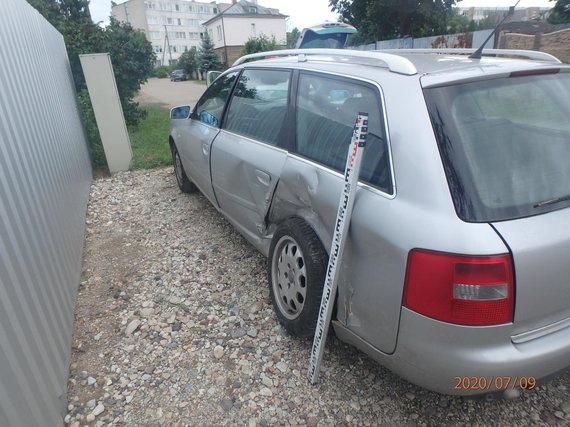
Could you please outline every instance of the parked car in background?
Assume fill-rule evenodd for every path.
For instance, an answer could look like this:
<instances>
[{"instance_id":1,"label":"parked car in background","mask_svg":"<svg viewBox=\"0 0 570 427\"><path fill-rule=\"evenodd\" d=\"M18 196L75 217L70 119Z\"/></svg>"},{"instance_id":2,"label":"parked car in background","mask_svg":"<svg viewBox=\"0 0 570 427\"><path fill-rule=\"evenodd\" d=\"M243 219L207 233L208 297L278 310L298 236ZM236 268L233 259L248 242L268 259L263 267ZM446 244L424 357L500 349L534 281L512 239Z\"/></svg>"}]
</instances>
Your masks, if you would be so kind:
<instances>
[{"instance_id":1,"label":"parked car in background","mask_svg":"<svg viewBox=\"0 0 570 427\"><path fill-rule=\"evenodd\" d=\"M303 49L247 55L214 81L193 108L185 106L173 108L169 140L177 183L183 192L200 191L267 259L269 291L279 321L291 334L307 338L314 334L350 139L357 113L369 113L368 136L340 276L333 326L338 338L358 347L385 366L414 383L442 393L468 395L528 388L570 366L570 67L541 52L488 50L479 58L469 58L464 50L413 51L403 50L367 52L324 49Z\"/></svg>"},{"instance_id":2,"label":"parked car in background","mask_svg":"<svg viewBox=\"0 0 570 427\"><path fill-rule=\"evenodd\" d=\"M177 70L173 70L170 75L170 80L173 81L184 81L188 79L188 76L185 70L179 69Z\"/></svg>"},{"instance_id":3,"label":"parked car in background","mask_svg":"<svg viewBox=\"0 0 570 427\"><path fill-rule=\"evenodd\" d=\"M343 49L345 46L349 35L357 33L356 28L348 24L340 22L324 22L324 23L305 28L302 31L296 45L296 49L311 48L324 48Z\"/></svg>"}]
</instances>

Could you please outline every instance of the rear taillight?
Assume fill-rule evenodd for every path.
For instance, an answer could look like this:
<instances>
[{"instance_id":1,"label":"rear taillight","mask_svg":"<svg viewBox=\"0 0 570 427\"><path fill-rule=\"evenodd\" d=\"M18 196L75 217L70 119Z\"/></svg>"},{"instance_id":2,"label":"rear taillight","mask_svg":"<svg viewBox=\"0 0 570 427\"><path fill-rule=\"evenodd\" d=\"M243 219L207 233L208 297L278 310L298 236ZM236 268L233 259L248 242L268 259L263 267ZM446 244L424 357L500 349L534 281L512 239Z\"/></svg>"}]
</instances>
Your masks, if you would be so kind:
<instances>
[{"instance_id":1,"label":"rear taillight","mask_svg":"<svg viewBox=\"0 0 570 427\"><path fill-rule=\"evenodd\" d=\"M415 249L409 252L403 302L404 306L423 315L439 320L456 324L479 326L508 323L513 321L514 307L514 289L512 263L509 254L494 256L466 256Z\"/></svg>"}]
</instances>

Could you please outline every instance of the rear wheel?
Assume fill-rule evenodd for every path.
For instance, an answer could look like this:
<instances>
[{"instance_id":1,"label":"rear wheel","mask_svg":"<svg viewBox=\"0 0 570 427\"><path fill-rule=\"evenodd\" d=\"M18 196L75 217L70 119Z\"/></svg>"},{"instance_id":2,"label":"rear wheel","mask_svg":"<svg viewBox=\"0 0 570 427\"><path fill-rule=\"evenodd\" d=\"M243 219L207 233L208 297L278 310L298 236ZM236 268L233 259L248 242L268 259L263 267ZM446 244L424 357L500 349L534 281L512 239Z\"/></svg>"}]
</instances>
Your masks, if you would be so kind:
<instances>
[{"instance_id":1,"label":"rear wheel","mask_svg":"<svg viewBox=\"0 0 570 427\"><path fill-rule=\"evenodd\" d=\"M171 149L173 160L174 170L177 182L179 187L182 192L187 193L192 193L197 191L197 187L190 181L186 174L183 166L181 160L179 153L174 143L171 144Z\"/></svg>"},{"instance_id":2,"label":"rear wheel","mask_svg":"<svg viewBox=\"0 0 570 427\"><path fill-rule=\"evenodd\" d=\"M294 218L286 221L277 228L271 243L268 260L268 276L270 295L280 323L293 335L300 337L310 337L314 335L323 288L327 263L327 255L321 242L316 234L309 225L299 218Z\"/></svg>"}]
</instances>

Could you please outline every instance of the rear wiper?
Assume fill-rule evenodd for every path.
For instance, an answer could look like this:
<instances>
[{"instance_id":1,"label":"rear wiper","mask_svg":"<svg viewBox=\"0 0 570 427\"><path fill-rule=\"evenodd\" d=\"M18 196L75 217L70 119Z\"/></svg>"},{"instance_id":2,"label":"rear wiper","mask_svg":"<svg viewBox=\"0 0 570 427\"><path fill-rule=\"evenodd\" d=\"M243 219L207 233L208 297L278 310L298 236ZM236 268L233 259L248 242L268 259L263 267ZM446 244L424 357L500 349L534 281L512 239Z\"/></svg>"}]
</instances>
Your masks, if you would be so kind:
<instances>
[{"instance_id":1,"label":"rear wiper","mask_svg":"<svg viewBox=\"0 0 570 427\"><path fill-rule=\"evenodd\" d=\"M557 203L570 200L570 194L568 195L556 198L546 200L538 203L533 206L535 208L541 207L543 206Z\"/></svg>"}]
</instances>

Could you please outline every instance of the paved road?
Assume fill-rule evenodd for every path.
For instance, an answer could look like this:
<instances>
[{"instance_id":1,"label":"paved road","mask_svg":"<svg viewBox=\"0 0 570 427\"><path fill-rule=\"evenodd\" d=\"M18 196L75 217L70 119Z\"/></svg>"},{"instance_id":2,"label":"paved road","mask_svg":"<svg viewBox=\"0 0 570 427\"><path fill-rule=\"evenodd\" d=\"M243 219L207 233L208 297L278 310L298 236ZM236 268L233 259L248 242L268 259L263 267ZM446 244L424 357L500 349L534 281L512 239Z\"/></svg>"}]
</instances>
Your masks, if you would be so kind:
<instances>
[{"instance_id":1,"label":"paved road","mask_svg":"<svg viewBox=\"0 0 570 427\"><path fill-rule=\"evenodd\" d=\"M205 90L207 85L192 81L172 82L167 78L159 79L155 78L151 78L144 84L135 100L141 104L162 104L171 108L178 105L194 105Z\"/></svg>"}]
</instances>

